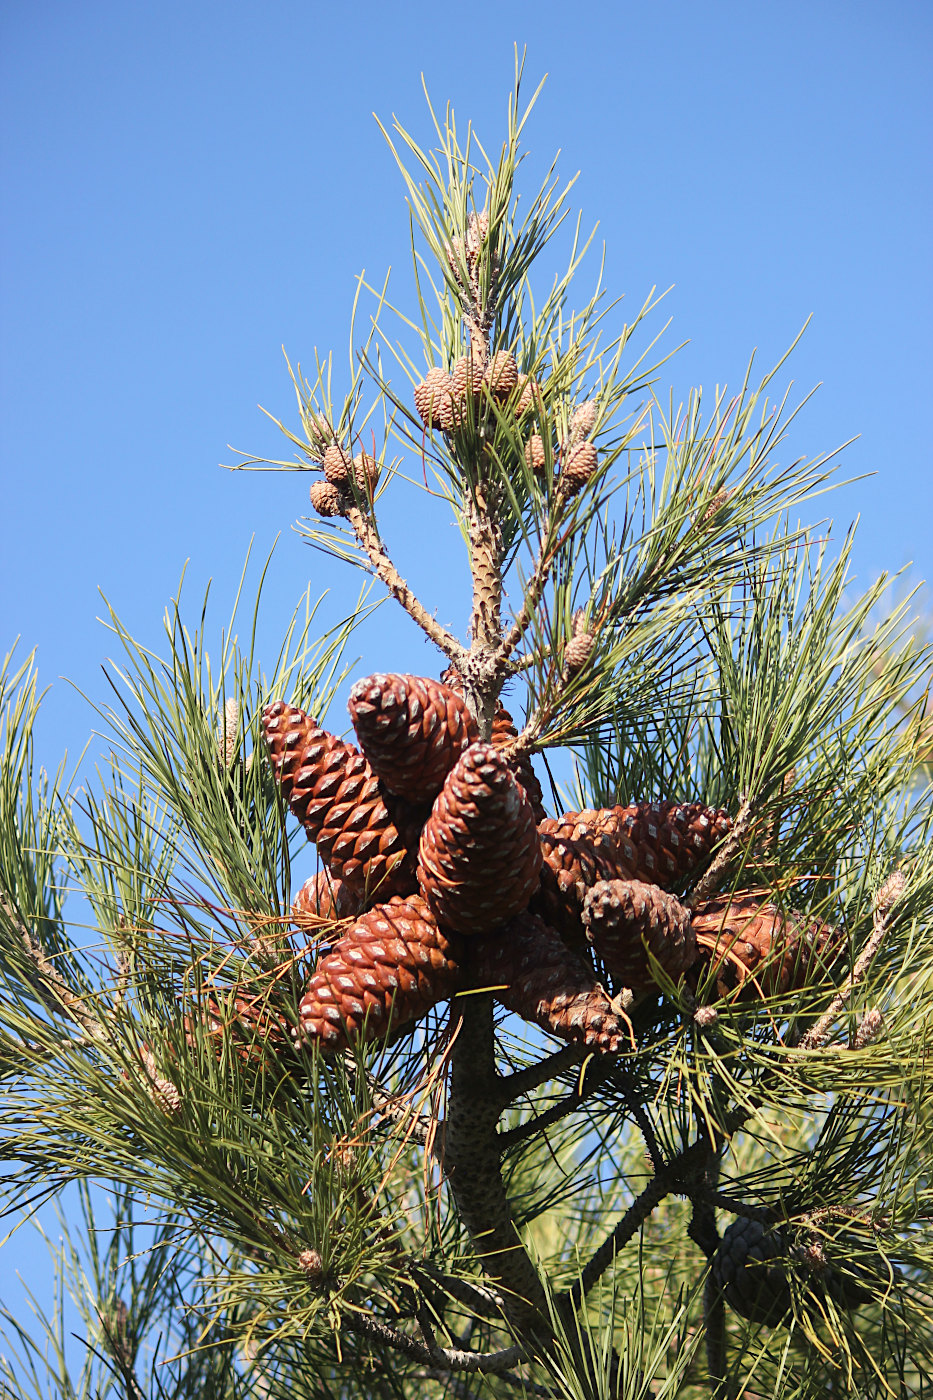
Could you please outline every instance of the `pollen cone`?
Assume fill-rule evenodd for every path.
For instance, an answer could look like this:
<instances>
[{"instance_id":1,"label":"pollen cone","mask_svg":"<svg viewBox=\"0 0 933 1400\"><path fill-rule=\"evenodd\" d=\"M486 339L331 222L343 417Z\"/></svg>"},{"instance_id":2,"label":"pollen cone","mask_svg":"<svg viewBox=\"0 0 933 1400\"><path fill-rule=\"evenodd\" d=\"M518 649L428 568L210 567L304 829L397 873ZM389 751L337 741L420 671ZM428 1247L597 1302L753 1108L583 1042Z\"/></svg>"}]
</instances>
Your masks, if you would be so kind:
<instances>
[{"instance_id":1,"label":"pollen cone","mask_svg":"<svg viewBox=\"0 0 933 1400\"><path fill-rule=\"evenodd\" d=\"M326 1049L340 1049L358 1041L381 1040L410 1020L424 1015L433 1005L453 994L460 982L460 942L456 935L442 931L422 898L416 895L406 898L395 897L360 917L317 965L299 1006L300 1036L304 1043L316 1043Z\"/></svg>"},{"instance_id":2,"label":"pollen cone","mask_svg":"<svg viewBox=\"0 0 933 1400\"><path fill-rule=\"evenodd\" d=\"M356 683L350 693L348 709L364 753L373 771L390 792L415 803L433 803L448 773L465 748L478 739L478 728L461 695L432 679L407 675L377 674Z\"/></svg>"},{"instance_id":3,"label":"pollen cone","mask_svg":"<svg viewBox=\"0 0 933 1400\"><path fill-rule=\"evenodd\" d=\"M266 708L262 721L273 767L289 807L302 824L332 875L345 882L350 892L369 902L374 896L414 893L416 886L414 870L417 839L423 815L403 801L389 797L360 751L325 731L301 710L278 700Z\"/></svg>"},{"instance_id":4,"label":"pollen cone","mask_svg":"<svg viewBox=\"0 0 933 1400\"><path fill-rule=\"evenodd\" d=\"M421 834L417 875L422 893L440 923L461 933L476 934L499 928L526 907L538 882L541 854L532 809L523 789L492 744L476 743L466 750L448 776Z\"/></svg>"},{"instance_id":5,"label":"pollen cone","mask_svg":"<svg viewBox=\"0 0 933 1400\"><path fill-rule=\"evenodd\" d=\"M473 985L495 987L494 996L507 1008L564 1040L583 1044L607 1053L615 1053L629 1036L628 1022L617 1014L609 998L580 957L565 945L560 936L535 915L523 912L500 933L484 936L471 945Z\"/></svg>"}]
</instances>

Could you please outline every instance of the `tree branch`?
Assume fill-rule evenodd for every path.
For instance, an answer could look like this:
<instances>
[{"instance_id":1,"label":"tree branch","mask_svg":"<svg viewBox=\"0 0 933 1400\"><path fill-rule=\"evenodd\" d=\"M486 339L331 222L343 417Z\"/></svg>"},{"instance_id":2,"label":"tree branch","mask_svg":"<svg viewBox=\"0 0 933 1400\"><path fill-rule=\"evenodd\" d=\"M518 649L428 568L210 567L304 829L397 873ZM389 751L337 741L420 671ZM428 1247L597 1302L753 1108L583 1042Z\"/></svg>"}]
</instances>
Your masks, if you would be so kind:
<instances>
[{"instance_id":1,"label":"tree branch","mask_svg":"<svg viewBox=\"0 0 933 1400\"><path fill-rule=\"evenodd\" d=\"M514 1346L494 1352L482 1353L442 1347L437 1344L430 1322L422 1306L419 1310L419 1325L431 1341L420 1341L384 1323L367 1313L348 1314L342 1320L342 1331L365 1337L397 1351L425 1365L450 1371L496 1374L507 1370L524 1356L522 1347Z\"/></svg>"},{"instance_id":2,"label":"tree branch","mask_svg":"<svg viewBox=\"0 0 933 1400\"><path fill-rule=\"evenodd\" d=\"M506 1076L499 1076L495 1089L497 1106L501 1109L561 1074L566 1069L580 1062L589 1052L585 1046L575 1043L563 1047L543 1060Z\"/></svg>"},{"instance_id":3,"label":"tree branch","mask_svg":"<svg viewBox=\"0 0 933 1400\"><path fill-rule=\"evenodd\" d=\"M456 665L461 665L467 653L458 639L439 624L427 611L407 585L386 553L376 530L357 506L348 508L346 517L369 560L373 571L412 619L438 648Z\"/></svg>"}]
</instances>

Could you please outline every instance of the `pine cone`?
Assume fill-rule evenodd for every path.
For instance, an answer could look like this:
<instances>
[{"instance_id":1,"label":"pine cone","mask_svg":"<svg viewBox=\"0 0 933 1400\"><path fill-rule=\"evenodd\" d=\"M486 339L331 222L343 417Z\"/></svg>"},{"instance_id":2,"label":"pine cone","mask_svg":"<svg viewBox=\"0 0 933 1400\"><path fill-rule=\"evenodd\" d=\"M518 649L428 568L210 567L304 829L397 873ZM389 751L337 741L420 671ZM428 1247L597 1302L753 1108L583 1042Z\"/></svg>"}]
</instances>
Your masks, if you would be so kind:
<instances>
[{"instance_id":1,"label":"pine cone","mask_svg":"<svg viewBox=\"0 0 933 1400\"><path fill-rule=\"evenodd\" d=\"M583 944L585 936L582 921L583 909L588 890L599 881L633 878L635 872L614 858L613 850L578 819L598 816L589 812L570 812L559 818L546 818L537 824L543 859L540 885L531 906L571 944Z\"/></svg>"},{"instance_id":2,"label":"pine cone","mask_svg":"<svg viewBox=\"0 0 933 1400\"><path fill-rule=\"evenodd\" d=\"M624 986L637 992L652 981L649 952L674 980L691 966L697 957L696 943L691 928L689 911L673 896L650 884L635 880L599 881L589 889L585 899L582 918L589 939L609 973Z\"/></svg>"},{"instance_id":3,"label":"pine cone","mask_svg":"<svg viewBox=\"0 0 933 1400\"><path fill-rule=\"evenodd\" d=\"M338 444L333 443L325 449L323 457L323 469L325 480L337 487L344 487L348 482L351 459L349 452L345 452Z\"/></svg>"},{"instance_id":4,"label":"pine cone","mask_svg":"<svg viewBox=\"0 0 933 1400\"><path fill-rule=\"evenodd\" d=\"M468 352L454 363L450 378L450 389L453 406L454 422L466 415L466 401L471 398L477 403L481 402L484 367L482 359L477 355Z\"/></svg>"},{"instance_id":5,"label":"pine cone","mask_svg":"<svg viewBox=\"0 0 933 1400\"><path fill-rule=\"evenodd\" d=\"M543 474L546 468L546 449L543 437L539 434L533 434L525 447L524 456L529 469L538 474Z\"/></svg>"},{"instance_id":6,"label":"pine cone","mask_svg":"<svg viewBox=\"0 0 933 1400\"><path fill-rule=\"evenodd\" d=\"M200 1032L218 1054L227 1033L238 1056L244 1062L268 1062L271 1052L282 1052L289 1046L288 1023L285 1017L270 1005L268 994L231 993L217 990L204 992L198 999L198 1009L184 1018L186 1041L193 1047Z\"/></svg>"},{"instance_id":7,"label":"pine cone","mask_svg":"<svg viewBox=\"0 0 933 1400\"><path fill-rule=\"evenodd\" d=\"M381 464L373 455L363 452L354 456L352 462L352 472L357 488L363 496L371 496L375 493L381 471Z\"/></svg>"},{"instance_id":8,"label":"pine cone","mask_svg":"<svg viewBox=\"0 0 933 1400\"><path fill-rule=\"evenodd\" d=\"M564 672L566 677L570 678L579 673L586 664L592 651L595 640L594 636L586 631L581 631L571 639L564 651Z\"/></svg>"},{"instance_id":9,"label":"pine cone","mask_svg":"<svg viewBox=\"0 0 933 1400\"><path fill-rule=\"evenodd\" d=\"M309 494L312 506L319 515L326 517L340 516L346 513L348 502L342 491L335 485L328 481L317 481L311 485Z\"/></svg>"},{"instance_id":10,"label":"pine cone","mask_svg":"<svg viewBox=\"0 0 933 1400\"><path fill-rule=\"evenodd\" d=\"M475 986L493 987L495 998L508 1009L567 1041L581 1043L607 1053L615 1053L631 1031L625 1019L617 1014L609 998L585 964L539 917L524 912L499 933L483 936L471 945L471 979Z\"/></svg>"},{"instance_id":11,"label":"pine cone","mask_svg":"<svg viewBox=\"0 0 933 1400\"><path fill-rule=\"evenodd\" d=\"M758 1221L739 1217L728 1227L712 1260L712 1276L730 1306L743 1317L774 1327L792 1310L791 1276L796 1275L805 1294L826 1294L839 1306L852 1309L869 1300L874 1279L871 1270L857 1263L844 1274L833 1267L827 1255L824 1240L814 1234L809 1240L792 1242L784 1230L773 1228L769 1230Z\"/></svg>"},{"instance_id":12,"label":"pine cone","mask_svg":"<svg viewBox=\"0 0 933 1400\"><path fill-rule=\"evenodd\" d=\"M416 888L414 873L417 838L424 814L386 793L359 750L321 729L311 717L279 700L264 710L263 723L274 771L290 808L318 848L321 859L334 876L346 882L351 893L368 901L377 895L413 893Z\"/></svg>"},{"instance_id":13,"label":"pine cone","mask_svg":"<svg viewBox=\"0 0 933 1400\"><path fill-rule=\"evenodd\" d=\"M823 974L839 953L843 939L841 932L818 922L808 923L792 914L785 917L775 905L763 902L760 894L747 891L701 903L693 915L692 928L698 947L706 952L716 969L718 993L723 997L751 979L750 988L757 986L763 995L777 995L802 988Z\"/></svg>"},{"instance_id":14,"label":"pine cone","mask_svg":"<svg viewBox=\"0 0 933 1400\"><path fill-rule=\"evenodd\" d=\"M486 365L484 375L484 381L492 396L498 400L507 400L517 384L517 368L514 356L508 351L498 351L491 356Z\"/></svg>"},{"instance_id":15,"label":"pine cone","mask_svg":"<svg viewBox=\"0 0 933 1400\"><path fill-rule=\"evenodd\" d=\"M425 378L414 390L414 400L416 409L427 428L435 428L448 433L452 426L453 416L450 376L441 368L433 367L428 372Z\"/></svg>"},{"instance_id":16,"label":"pine cone","mask_svg":"<svg viewBox=\"0 0 933 1400\"><path fill-rule=\"evenodd\" d=\"M707 866L716 845L731 831L732 820L724 810L710 808L700 803L679 803L664 801L658 803L643 802L578 814L579 822L588 824L591 836L598 836L617 862L628 867L634 877L667 889L683 889Z\"/></svg>"},{"instance_id":17,"label":"pine cone","mask_svg":"<svg viewBox=\"0 0 933 1400\"><path fill-rule=\"evenodd\" d=\"M374 772L389 791L416 803L433 802L449 772L463 751L478 738L478 728L462 696L438 681L409 675L377 674L354 684L349 697L349 712L363 750Z\"/></svg>"},{"instance_id":18,"label":"pine cone","mask_svg":"<svg viewBox=\"0 0 933 1400\"><path fill-rule=\"evenodd\" d=\"M532 808L523 788L491 744L477 743L466 750L448 776L421 834L418 870L420 889L440 922L464 934L482 933L500 927L525 907L538 882L541 858Z\"/></svg>"},{"instance_id":19,"label":"pine cone","mask_svg":"<svg viewBox=\"0 0 933 1400\"><path fill-rule=\"evenodd\" d=\"M532 408L536 408L542 415L544 410L543 393L540 384L530 375L522 375L518 377L517 386L520 391L516 406L516 414L520 417L529 412Z\"/></svg>"},{"instance_id":20,"label":"pine cone","mask_svg":"<svg viewBox=\"0 0 933 1400\"><path fill-rule=\"evenodd\" d=\"M712 1277L730 1306L742 1316L769 1326L777 1324L791 1309L791 1291L783 1264L772 1261L785 1259L787 1252L786 1238L780 1231L768 1231L760 1222L740 1217L727 1228L712 1261Z\"/></svg>"},{"instance_id":21,"label":"pine cone","mask_svg":"<svg viewBox=\"0 0 933 1400\"><path fill-rule=\"evenodd\" d=\"M566 499L570 499L578 493L589 480L597 469L598 455L596 447L590 442L584 441L578 443L570 448L563 463L559 479L560 492Z\"/></svg>"},{"instance_id":22,"label":"pine cone","mask_svg":"<svg viewBox=\"0 0 933 1400\"><path fill-rule=\"evenodd\" d=\"M318 963L299 1006L301 1041L320 1044L325 1049L341 1049L359 1040L381 1040L413 1018L420 1017L438 1002L452 995L460 981L460 944L457 936L440 929L424 901L416 895L406 898L394 898L363 915Z\"/></svg>"},{"instance_id":23,"label":"pine cone","mask_svg":"<svg viewBox=\"0 0 933 1400\"><path fill-rule=\"evenodd\" d=\"M512 770L531 802L536 822L543 820L545 816L542 788L534 770L530 756L526 755L516 764L510 764ZM501 701L497 700L494 715L490 741L496 749L504 749L519 735L511 715ZM462 679L454 667L449 667L441 677L443 683L458 694L463 694Z\"/></svg>"},{"instance_id":24,"label":"pine cone","mask_svg":"<svg viewBox=\"0 0 933 1400\"><path fill-rule=\"evenodd\" d=\"M334 878L326 870L321 870L304 882L296 894L291 906L291 919L301 927L314 930L323 922L338 921L357 916L361 911L360 899L352 893L344 881Z\"/></svg>"},{"instance_id":25,"label":"pine cone","mask_svg":"<svg viewBox=\"0 0 933 1400\"><path fill-rule=\"evenodd\" d=\"M588 438L595 425L597 416L597 404L595 400L587 400L578 405L571 418L570 425L570 442L572 446Z\"/></svg>"}]
</instances>

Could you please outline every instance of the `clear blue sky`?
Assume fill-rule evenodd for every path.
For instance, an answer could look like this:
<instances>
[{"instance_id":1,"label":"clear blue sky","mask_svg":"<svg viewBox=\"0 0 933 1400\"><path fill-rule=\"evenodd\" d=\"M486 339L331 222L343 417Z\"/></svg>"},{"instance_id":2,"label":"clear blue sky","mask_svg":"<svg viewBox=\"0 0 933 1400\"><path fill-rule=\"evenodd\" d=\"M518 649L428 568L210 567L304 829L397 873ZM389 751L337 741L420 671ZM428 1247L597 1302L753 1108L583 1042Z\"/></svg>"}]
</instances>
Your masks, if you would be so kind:
<instances>
[{"instance_id":1,"label":"clear blue sky","mask_svg":"<svg viewBox=\"0 0 933 1400\"><path fill-rule=\"evenodd\" d=\"M211 576L226 607L252 536L262 556L282 531L269 594L269 640L307 582L355 590L356 579L324 567L288 530L306 507L307 477L224 474L228 445L278 455L277 435L255 405L289 417L294 406L280 348L309 363L315 346L344 354L356 272L405 268L407 223L401 182L371 114L399 119L429 140L420 76L494 147L500 142L515 41L528 47L528 78L550 77L526 136L536 170L560 148L563 175L581 171L574 198L608 244L607 285L639 305L651 287L669 288L670 339L691 341L669 370L676 392L737 379L756 345L763 366L777 359L811 313L812 326L787 371L802 391L824 384L795 433L795 449L813 455L859 434L843 460L847 474L878 473L841 493L832 507L840 524L863 512L856 559L861 578L914 561L913 578L933 575L933 491L930 474L932 9L927 0L724 0L612 3L335 4L185 0L6 0L2 15L2 536L0 568L4 652L17 634L38 650L44 680L65 676L99 699L109 639L98 623L100 587L144 639L157 642L160 617L188 558L192 602ZM412 538L403 507L386 498L385 533L446 619L463 630L467 604L431 578L447 561L451 534ZM93 721L76 692L56 680L42 736L45 761L81 748ZM426 652L413 632L383 610L367 641L366 668L420 669Z\"/></svg>"}]
</instances>

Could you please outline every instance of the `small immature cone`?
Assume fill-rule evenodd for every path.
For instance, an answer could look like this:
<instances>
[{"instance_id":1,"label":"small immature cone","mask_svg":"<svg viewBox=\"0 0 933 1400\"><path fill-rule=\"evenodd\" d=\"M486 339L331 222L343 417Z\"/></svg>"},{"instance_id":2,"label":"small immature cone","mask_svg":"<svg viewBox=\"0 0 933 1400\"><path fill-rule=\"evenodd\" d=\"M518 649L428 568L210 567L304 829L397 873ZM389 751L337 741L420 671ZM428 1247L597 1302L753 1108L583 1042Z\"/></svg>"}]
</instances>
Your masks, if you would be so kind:
<instances>
[{"instance_id":1,"label":"small immature cone","mask_svg":"<svg viewBox=\"0 0 933 1400\"><path fill-rule=\"evenodd\" d=\"M491 356L485 367L484 381L491 394L498 400L507 400L517 384L517 368L514 356L508 351L498 351Z\"/></svg>"},{"instance_id":2,"label":"small immature cone","mask_svg":"<svg viewBox=\"0 0 933 1400\"><path fill-rule=\"evenodd\" d=\"M719 898L701 903L693 914L692 927L697 946L708 955L717 971L718 991L723 995L753 979L764 995L775 995L801 989L824 973L838 955L842 941L841 932L817 921L809 924L793 914L784 916L776 906L762 901L761 895L753 892L737 892L731 899Z\"/></svg>"},{"instance_id":3,"label":"small immature cone","mask_svg":"<svg viewBox=\"0 0 933 1400\"><path fill-rule=\"evenodd\" d=\"M378 673L356 683L351 690L348 707L361 746L373 770L389 791L415 803L433 802L449 772L464 750L478 739L478 728L462 696L438 681L414 676Z\"/></svg>"},{"instance_id":4,"label":"small immature cone","mask_svg":"<svg viewBox=\"0 0 933 1400\"><path fill-rule=\"evenodd\" d=\"M535 474L542 474L546 467L546 450L543 437L539 434L533 434L526 445L524 453L527 465Z\"/></svg>"},{"instance_id":5,"label":"small immature cone","mask_svg":"<svg viewBox=\"0 0 933 1400\"><path fill-rule=\"evenodd\" d=\"M563 463L559 479L559 488L565 499L570 499L580 491L596 470L598 463L598 455L596 447L591 443L584 441L571 447Z\"/></svg>"},{"instance_id":6,"label":"small immature cone","mask_svg":"<svg viewBox=\"0 0 933 1400\"><path fill-rule=\"evenodd\" d=\"M542 859L532 809L525 792L492 744L476 743L466 750L448 776L422 832L417 873L421 891L439 922L464 934L479 934L498 928L525 908L538 882Z\"/></svg>"},{"instance_id":7,"label":"small immature cone","mask_svg":"<svg viewBox=\"0 0 933 1400\"><path fill-rule=\"evenodd\" d=\"M597 416L597 405L595 400L586 400L575 409L570 422L570 442L572 446L588 438L595 425Z\"/></svg>"},{"instance_id":8,"label":"small immature cone","mask_svg":"<svg viewBox=\"0 0 933 1400\"><path fill-rule=\"evenodd\" d=\"M502 932L482 937L471 944L471 980L475 986L495 987L494 996L508 1009L569 1042L580 1043L606 1053L616 1053L630 1033L627 1022L617 1014L610 999L586 965L540 918L526 912L514 919Z\"/></svg>"},{"instance_id":9,"label":"small immature cone","mask_svg":"<svg viewBox=\"0 0 933 1400\"><path fill-rule=\"evenodd\" d=\"M433 367L428 372L425 378L414 390L414 400L416 409L426 427L447 432L451 430L453 409L451 398L451 383L449 373L438 367Z\"/></svg>"},{"instance_id":10,"label":"small immature cone","mask_svg":"<svg viewBox=\"0 0 933 1400\"><path fill-rule=\"evenodd\" d=\"M609 973L623 985L637 992L652 981L649 952L674 981L692 965L698 955L690 921L690 912L675 898L653 885L634 880L599 881L587 892L582 917L589 939Z\"/></svg>"},{"instance_id":11,"label":"small immature cone","mask_svg":"<svg viewBox=\"0 0 933 1400\"><path fill-rule=\"evenodd\" d=\"M460 984L460 945L457 936L441 929L423 900L416 895L405 898L394 898L362 915L317 965L299 1006L300 1034L303 1043L316 1043L325 1049L341 1049L360 1040L380 1040L410 1020L424 1015L434 1004L451 996Z\"/></svg>"},{"instance_id":12,"label":"small immature cone","mask_svg":"<svg viewBox=\"0 0 933 1400\"><path fill-rule=\"evenodd\" d=\"M338 487L345 486L348 480L351 463L351 456L349 452L345 452L339 445L333 443L325 449L323 457L323 469L325 480Z\"/></svg>"},{"instance_id":13,"label":"small immature cone","mask_svg":"<svg viewBox=\"0 0 933 1400\"><path fill-rule=\"evenodd\" d=\"M288 805L317 846L322 860L333 875L346 882L350 892L363 899L415 892L414 863L421 814L399 799L392 800L359 750L323 730L309 715L278 700L266 708L262 721L273 767ZM391 815L386 801L392 801Z\"/></svg>"},{"instance_id":14,"label":"small immature cone","mask_svg":"<svg viewBox=\"0 0 933 1400\"><path fill-rule=\"evenodd\" d=\"M319 515L326 517L343 516L346 512L349 502L339 487L328 481L318 481L311 485L309 494L312 506Z\"/></svg>"},{"instance_id":15,"label":"small immature cone","mask_svg":"<svg viewBox=\"0 0 933 1400\"><path fill-rule=\"evenodd\" d=\"M337 921L357 916L361 911L360 899L352 893L345 882L332 876L326 870L321 870L304 882L296 894L291 906L291 919L301 927L315 929L321 922Z\"/></svg>"}]
</instances>

